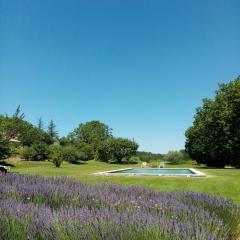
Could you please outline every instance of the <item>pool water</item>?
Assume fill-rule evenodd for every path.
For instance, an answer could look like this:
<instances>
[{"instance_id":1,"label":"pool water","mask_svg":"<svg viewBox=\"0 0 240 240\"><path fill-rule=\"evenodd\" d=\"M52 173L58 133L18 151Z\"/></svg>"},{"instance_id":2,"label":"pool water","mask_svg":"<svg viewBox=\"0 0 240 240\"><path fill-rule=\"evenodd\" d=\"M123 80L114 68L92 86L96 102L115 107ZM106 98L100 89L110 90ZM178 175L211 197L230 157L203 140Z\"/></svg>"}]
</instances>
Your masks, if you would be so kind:
<instances>
[{"instance_id":1,"label":"pool water","mask_svg":"<svg viewBox=\"0 0 240 240\"><path fill-rule=\"evenodd\" d=\"M118 173L129 174L133 174L142 175L140 174L149 175L187 175L191 174L191 175L195 174L194 172L189 169L126 169L128 170L124 170L109 172L112 173Z\"/></svg>"}]
</instances>

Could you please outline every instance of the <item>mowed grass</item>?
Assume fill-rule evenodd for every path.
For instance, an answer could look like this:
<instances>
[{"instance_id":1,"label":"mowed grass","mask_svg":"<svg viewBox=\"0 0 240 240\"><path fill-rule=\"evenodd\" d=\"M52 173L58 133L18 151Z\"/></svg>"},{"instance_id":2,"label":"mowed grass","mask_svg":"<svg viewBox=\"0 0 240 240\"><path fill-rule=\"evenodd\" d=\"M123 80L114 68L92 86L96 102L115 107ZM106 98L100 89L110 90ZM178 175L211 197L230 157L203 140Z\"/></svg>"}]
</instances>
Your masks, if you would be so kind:
<instances>
[{"instance_id":1,"label":"mowed grass","mask_svg":"<svg viewBox=\"0 0 240 240\"><path fill-rule=\"evenodd\" d=\"M43 162L21 161L17 159L10 159L8 162L16 166L11 168L11 172L48 176L65 176L77 179L89 183L110 183L128 185L139 185L159 191L194 191L205 192L214 195L222 196L231 199L236 203L240 204L240 169L224 169L202 168L195 164L167 165L166 167L194 168L208 175L206 178L169 177L151 176L96 176L92 173L111 170L134 167L135 168L140 167L140 164L112 164L101 162L91 161L81 164L75 164L63 163L60 168L56 168L51 162Z\"/></svg>"}]
</instances>

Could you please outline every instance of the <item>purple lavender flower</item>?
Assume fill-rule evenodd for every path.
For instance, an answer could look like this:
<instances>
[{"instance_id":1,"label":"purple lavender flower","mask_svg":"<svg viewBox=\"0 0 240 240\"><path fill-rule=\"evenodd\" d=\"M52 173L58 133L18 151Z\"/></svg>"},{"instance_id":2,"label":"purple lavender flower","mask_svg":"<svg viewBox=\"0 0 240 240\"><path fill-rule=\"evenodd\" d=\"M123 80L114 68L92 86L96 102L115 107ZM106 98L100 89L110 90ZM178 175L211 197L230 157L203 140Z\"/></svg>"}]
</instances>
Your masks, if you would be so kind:
<instances>
[{"instance_id":1,"label":"purple lavender flower","mask_svg":"<svg viewBox=\"0 0 240 240\"><path fill-rule=\"evenodd\" d=\"M130 239L171 239L190 240L194 239L203 240L234 239L238 238L240 219L240 208L232 202L219 197L215 197L204 193L186 192L177 192L171 193L157 192L141 187L128 187L104 184L98 185L90 185L66 178L46 178L42 177L16 174L1 175L0 190L0 239L75 239L117 239L121 240Z\"/></svg>"}]
</instances>

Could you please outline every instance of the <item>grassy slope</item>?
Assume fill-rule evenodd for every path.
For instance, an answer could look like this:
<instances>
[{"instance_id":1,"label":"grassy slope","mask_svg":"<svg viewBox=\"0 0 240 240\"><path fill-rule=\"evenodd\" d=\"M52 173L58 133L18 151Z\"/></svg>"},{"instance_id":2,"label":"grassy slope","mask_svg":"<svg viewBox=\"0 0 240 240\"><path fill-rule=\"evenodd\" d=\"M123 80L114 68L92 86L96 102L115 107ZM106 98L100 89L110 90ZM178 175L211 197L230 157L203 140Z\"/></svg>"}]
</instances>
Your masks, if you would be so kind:
<instances>
[{"instance_id":1,"label":"grassy slope","mask_svg":"<svg viewBox=\"0 0 240 240\"><path fill-rule=\"evenodd\" d=\"M240 204L240 170L236 169L213 169L201 168L195 165L169 165L166 167L193 167L207 174L208 178L195 178L173 177L145 176L125 176L117 177L93 176L92 173L96 172L131 167L139 167L138 163L133 165L113 164L91 161L84 164L76 165L65 163L59 168L54 167L52 163L48 162L35 162L17 161L11 158L10 162L17 166L10 169L14 172L29 174L35 174L47 176L67 176L82 180L91 183L112 183L128 185L140 185L160 191L173 191L186 190L207 192L211 194L223 196L231 199L235 202Z\"/></svg>"}]
</instances>

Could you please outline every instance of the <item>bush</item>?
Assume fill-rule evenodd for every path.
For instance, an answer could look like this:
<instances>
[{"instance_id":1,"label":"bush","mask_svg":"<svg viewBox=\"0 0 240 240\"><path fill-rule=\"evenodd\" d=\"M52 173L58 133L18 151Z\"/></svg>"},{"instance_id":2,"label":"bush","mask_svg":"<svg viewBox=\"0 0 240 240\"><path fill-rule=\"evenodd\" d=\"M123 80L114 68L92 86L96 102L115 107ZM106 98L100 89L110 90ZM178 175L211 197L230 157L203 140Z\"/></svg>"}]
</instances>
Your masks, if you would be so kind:
<instances>
[{"instance_id":1,"label":"bush","mask_svg":"<svg viewBox=\"0 0 240 240\"><path fill-rule=\"evenodd\" d=\"M149 163L150 162L154 160L159 160L163 158L163 155L158 153L159 154L149 152L139 151L138 151L136 155L136 156L140 158L141 161Z\"/></svg>"},{"instance_id":2,"label":"bush","mask_svg":"<svg viewBox=\"0 0 240 240\"><path fill-rule=\"evenodd\" d=\"M93 153L93 147L90 145L83 142L78 142L73 146L75 146L79 154L79 158L83 161L85 161L90 160L94 158Z\"/></svg>"},{"instance_id":3,"label":"bush","mask_svg":"<svg viewBox=\"0 0 240 240\"><path fill-rule=\"evenodd\" d=\"M107 142L108 144L108 141L103 141L102 143L95 152L94 157L95 160L97 161L108 162L111 158L111 156L109 152L108 146Z\"/></svg>"},{"instance_id":4,"label":"bush","mask_svg":"<svg viewBox=\"0 0 240 240\"><path fill-rule=\"evenodd\" d=\"M164 156L164 160L172 164L178 164L184 161L184 157L182 153L183 152L175 151L170 151Z\"/></svg>"},{"instance_id":5,"label":"bush","mask_svg":"<svg viewBox=\"0 0 240 240\"><path fill-rule=\"evenodd\" d=\"M29 147L23 147L19 149L19 154L21 158L27 161L28 161L32 160L34 155L35 155L35 152L33 148Z\"/></svg>"},{"instance_id":6,"label":"bush","mask_svg":"<svg viewBox=\"0 0 240 240\"><path fill-rule=\"evenodd\" d=\"M83 159L80 158L82 157L79 152L77 148L72 146L65 146L67 147L63 147L62 152L62 158L63 160L68 162L71 163L80 163L78 162Z\"/></svg>"},{"instance_id":7,"label":"bush","mask_svg":"<svg viewBox=\"0 0 240 240\"><path fill-rule=\"evenodd\" d=\"M49 148L47 144L43 143L39 142L41 143L36 143L29 147L25 147L19 150L21 151L19 151L21 158L22 158L29 161L31 160L34 161L41 161L49 159L49 155L50 153Z\"/></svg>"},{"instance_id":8,"label":"bush","mask_svg":"<svg viewBox=\"0 0 240 240\"><path fill-rule=\"evenodd\" d=\"M56 167L60 167L60 164L61 166L63 159L62 161L63 157L63 148L59 145L51 145L50 148L50 159Z\"/></svg>"},{"instance_id":9,"label":"bush","mask_svg":"<svg viewBox=\"0 0 240 240\"><path fill-rule=\"evenodd\" d=\"M137 163L141 161L139 157L135 156L133 156L129 158L128 162L131 163Z\"/></svg>"},{"instance_id":10,"label":"bush","mask_svg":"<svg viewBox=\"0 0 240 240\"><path fill-rule=\"evenodd\" d=\"M5 141L1 141L0 139L0 160L1 160L5 159L9 157L11 153L9 146Z\"/></svg>"}]
</instances>

